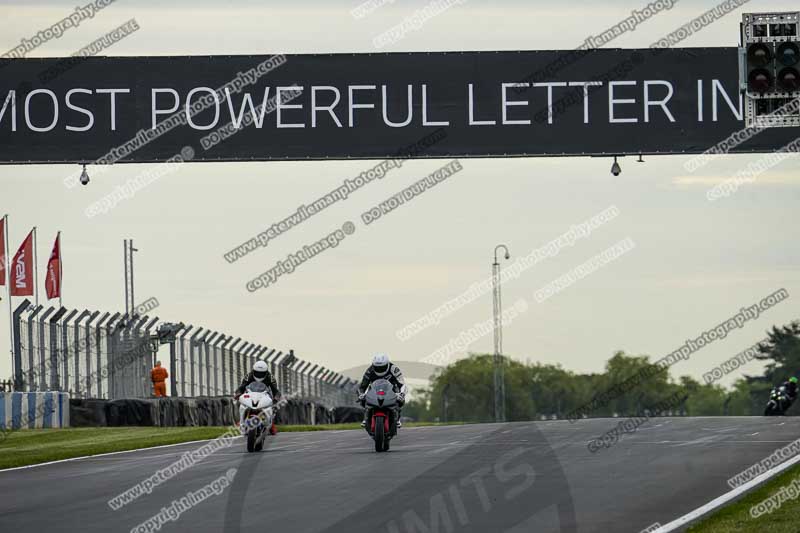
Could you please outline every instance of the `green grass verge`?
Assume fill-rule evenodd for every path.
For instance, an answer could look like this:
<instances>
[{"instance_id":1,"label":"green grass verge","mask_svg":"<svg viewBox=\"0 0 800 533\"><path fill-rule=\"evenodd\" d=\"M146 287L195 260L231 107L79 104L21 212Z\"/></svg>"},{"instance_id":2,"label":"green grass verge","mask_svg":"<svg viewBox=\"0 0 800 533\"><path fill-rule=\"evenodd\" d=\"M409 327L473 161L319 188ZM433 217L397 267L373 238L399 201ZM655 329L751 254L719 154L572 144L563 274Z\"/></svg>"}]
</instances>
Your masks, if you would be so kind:
<instances>
[{"instance_id":1,"label":"green grass verge","mask_svg":"<svg viewBox=\"0 0 800 533\"><path fill-rule=\"evenodd\" d=\"M789 469L746 495L742 498L718 511L706 519L689 529L689 533L761 533L765 532L774 533L795 533L799 531L798 520L800 513L800 499L788 499L770 514L765 514L757 518L750 517L750 508L777 493L781 488L791 484L794 479L800 477L800 465Z\"/></svg>"},{"instance_id":2,"label":"green grass verge","mask_svg":"<svg viewBox=\"0 0 800 533\"><path fill-rule=\"evenodd\" d=\"M200 440L213 439L225 433L229 427L207 427L111 427L22 430L10 432L5 440L0 443L0 469L36 464L51 461L121 451ZM279 431L287 432L361 429L359 423L345 424L279 426ZM407 423L404 427L443 425L430 423Z\"/></svg>"},{"instance_id":3,"label":"green grass verge","mask_svg":"<svg viewBox=\"0 0 800 533\"><path fill-rule=\"evenodd\" d=\"M223 434L227 428L223 427L118 427L104 428L81 428L22 430L11 432L5 441L0 444L0 469L34 464L56 460L177 443L214 438Z\"/></svg>"}]
</instances>

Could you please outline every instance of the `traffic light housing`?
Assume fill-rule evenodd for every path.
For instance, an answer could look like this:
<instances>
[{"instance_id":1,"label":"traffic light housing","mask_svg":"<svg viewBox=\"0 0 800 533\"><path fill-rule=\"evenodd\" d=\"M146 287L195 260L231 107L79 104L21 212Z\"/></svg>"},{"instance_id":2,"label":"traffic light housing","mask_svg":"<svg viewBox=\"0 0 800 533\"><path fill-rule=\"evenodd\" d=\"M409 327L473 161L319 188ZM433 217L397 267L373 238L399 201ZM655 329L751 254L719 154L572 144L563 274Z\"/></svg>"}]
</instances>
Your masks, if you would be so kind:
<instances>
[{"instance_id":1,"label":"traffic light housing","mask_svg":"<svg viewBox=\"0 0 800 533\"><path fill-rule=\"evenodd\" d=\"M764 127L795 127L800 125L800 12L786 12L784 13L752 13L743 15L739 53L740 60L739 67L740 88L745 97L745 119L748 126L758 125Z\"/></svg>"}]
</instances>

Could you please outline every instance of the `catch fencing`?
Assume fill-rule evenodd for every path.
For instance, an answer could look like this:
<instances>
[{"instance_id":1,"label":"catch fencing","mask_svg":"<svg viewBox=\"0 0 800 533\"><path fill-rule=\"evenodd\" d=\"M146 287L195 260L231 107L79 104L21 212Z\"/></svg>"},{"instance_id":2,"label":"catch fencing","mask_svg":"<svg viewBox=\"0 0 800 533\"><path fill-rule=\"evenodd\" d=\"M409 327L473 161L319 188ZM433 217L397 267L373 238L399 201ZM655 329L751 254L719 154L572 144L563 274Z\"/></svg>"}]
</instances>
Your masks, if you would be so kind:
<instances>
[{"instance_id":1,"label":"catch fencing","mask_svg":"<svg viewBox=\"0 0 800 533\"><path fill-rule=\"evenodd\" d=\"M232 396L241 380L258 359L267 363L285 397L314 401L328 407L354 405L357 382L321 365L299 359L291 349L284 351L198 326L163 322L157 317L95 311L36 306L25 300L13 312L13 390L30 392L57 391L69 392L72 398L94 398L111 399L151 397L153 389L150 374L162 345L169 344L169 371L170 395L177 397Z\"/></svg>"}]
</instances>

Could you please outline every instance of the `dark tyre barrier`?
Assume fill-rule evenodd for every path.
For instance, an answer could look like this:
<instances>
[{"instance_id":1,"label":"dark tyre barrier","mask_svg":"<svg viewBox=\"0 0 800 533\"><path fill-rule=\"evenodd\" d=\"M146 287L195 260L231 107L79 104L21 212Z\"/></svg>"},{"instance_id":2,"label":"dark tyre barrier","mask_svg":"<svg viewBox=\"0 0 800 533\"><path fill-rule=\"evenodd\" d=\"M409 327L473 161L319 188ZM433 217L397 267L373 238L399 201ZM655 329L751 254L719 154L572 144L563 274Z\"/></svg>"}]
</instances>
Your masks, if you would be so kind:
<instances>
[{"instance_id":1,"label":"dark tyre barrier","mask_svg":"<svg viewBox=\"0 0 800 533\"><path fill-rule=\"evenodd\" d=\"M362 422L364 415L364 410L358 407L337 407L332 410L333 423L337 424Z\"/></svg>"},{"instance_id":2,"label":"dark tyre barrier","mask_svg":"<svg viewBox=\"0 0 800 533\"><path fill-rule=\"evenodd\" d=\"M278 423L291 425L300 424L309 424L313 425L334 423L334 419L332 411L321 405L309 401L290 399L281 408L278 413Z\"/></svg>"},{"instance_id":3,"label":"dark tyre barrier","mask_svg":"<svg viewBox=\"0 0 800 533\"><path fill-rule=\"evenodd\" d=\"M106 415L106 408L107 400L97 399L70 399L69 404L71 425L74 427L103 427L108 425Z\"/></svg>"},{"instance_id":4,"label":"dark tyre barrier","mask_svg":"<svg viewBox=\"0 0 800 533\"><path fill-rule=\"evenodd\" d=\"M130 426L226 426L238 422L238 406L230 397L203 397L201 398L169 398L105 400L99 399L70 399L70 411L71 425L77 427ZM348 412L336 414L337 409L352 409L350 408L339 408L332 410L310 401L290 399L278 410L278 423L310 425L338 423L346 421L360 421L362 411L358 410L358 418L351 419L354 415Z\"/></svg>"}]
</instances>

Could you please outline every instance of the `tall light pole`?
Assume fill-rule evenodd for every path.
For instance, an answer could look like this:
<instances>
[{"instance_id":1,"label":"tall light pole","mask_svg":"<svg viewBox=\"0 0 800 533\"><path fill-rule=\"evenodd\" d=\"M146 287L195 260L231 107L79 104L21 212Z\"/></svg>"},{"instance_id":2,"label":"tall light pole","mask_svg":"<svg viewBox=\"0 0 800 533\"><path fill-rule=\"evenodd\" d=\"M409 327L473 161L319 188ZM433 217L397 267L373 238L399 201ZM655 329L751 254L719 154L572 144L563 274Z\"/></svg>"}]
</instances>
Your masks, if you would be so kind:
<instances>
[{"instance_id":1,"label":"tall light pole","mask_svg":"<svg viewBox=\"0 0 800 533\"><path fill-rule=\"evenodd\" d=\"M497 255L499 249L506 251L504 256L506 260L510 259L510 254L506 245L500 244L495 247L494 252L494 261L492 267L494 342L494 355L493 359L494 365L494 414L496 422L505 422L505 398L504 367L502 353L502 309L500 275L500 266Z\"/></svg>"},{"instance_id":2,"label":"tall light pole","mask_svg":"<svg viewBox=\"0 0 800 533\"><path fill-rule=\"evenodd\" d=\"M125 281L125 298L126 320L132 319L135 312L134 279L133 264L133 253L139 250L133 247L133 240L124 239L124 259Z\"/></svg>"}]
</instances>

